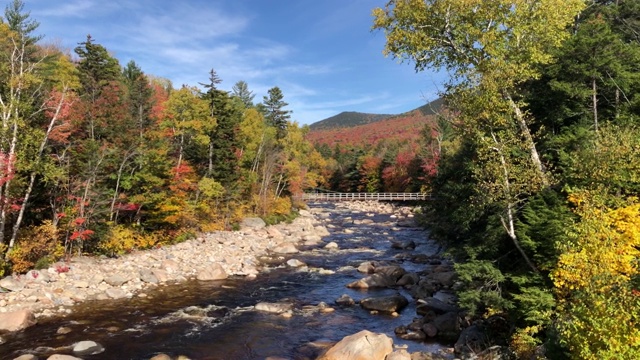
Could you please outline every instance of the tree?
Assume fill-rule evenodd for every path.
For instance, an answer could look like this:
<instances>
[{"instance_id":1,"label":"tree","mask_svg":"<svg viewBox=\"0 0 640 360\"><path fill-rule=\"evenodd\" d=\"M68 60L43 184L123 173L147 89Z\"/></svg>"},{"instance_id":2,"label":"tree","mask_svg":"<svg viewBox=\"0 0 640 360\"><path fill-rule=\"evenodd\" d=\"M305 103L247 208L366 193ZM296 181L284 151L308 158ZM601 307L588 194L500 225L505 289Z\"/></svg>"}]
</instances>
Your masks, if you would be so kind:
<instances>
[{"instance_id":1,"label":"tree","mask_svg":"<svg viewBox=\"0 0 640 360\"><path fill-rule=\"evenodd\" d=\"M289 104L283 101L284 97L279 87L274 87L268 90L268 96L263 96L263 103L265 107L265 119L269 125L275 127L277 130L277 138L281 139L285 137L287 129L287 123L290 118L291 110L283 110Z\"/></svg>"},{"instance_id":2,"label":"tree","mask_svg":"<svg viewBox=\"0 0 640 360\"><path fill-rule=\"evenodd\" d=\"M246 109L252 108L254 105L253 100L255 96L252 91L248 90L248 84L244 81L239 81L232 87L232 94L240 99L244 105Z\"/></svg>"}]
</instances>

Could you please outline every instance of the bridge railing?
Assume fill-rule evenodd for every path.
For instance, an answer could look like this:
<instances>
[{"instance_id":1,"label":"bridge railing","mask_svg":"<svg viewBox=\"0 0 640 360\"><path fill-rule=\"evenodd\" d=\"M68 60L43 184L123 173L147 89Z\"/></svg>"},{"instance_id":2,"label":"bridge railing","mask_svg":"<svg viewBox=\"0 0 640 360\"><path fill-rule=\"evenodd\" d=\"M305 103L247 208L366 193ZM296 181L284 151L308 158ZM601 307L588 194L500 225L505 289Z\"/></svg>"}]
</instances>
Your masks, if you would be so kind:
<instances>
[{"instance_id":1,"label":"bridge railing","mask_svg":"<svg viewBox=\"0 0 640 360\"><path fill-rule=\"evenodd\" d=\"M305 193L300 197L304 201L356 201L360 200L363 201L367 200L384 201L400 201L423 200L427 200L430 198L430 194L426 193Z\"/></svg>"}]
</instances>

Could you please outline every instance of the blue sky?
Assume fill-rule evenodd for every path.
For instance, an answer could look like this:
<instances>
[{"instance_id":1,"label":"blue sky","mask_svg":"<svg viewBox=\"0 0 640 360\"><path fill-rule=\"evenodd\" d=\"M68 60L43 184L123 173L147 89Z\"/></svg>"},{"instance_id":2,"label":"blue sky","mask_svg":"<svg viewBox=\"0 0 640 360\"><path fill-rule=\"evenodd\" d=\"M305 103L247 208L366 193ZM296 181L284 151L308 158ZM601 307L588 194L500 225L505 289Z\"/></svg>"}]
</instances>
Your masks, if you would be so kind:
<instances>
[{"instance_id":1,"label":"blue sky","mask_svg":"<svg viewBox=\"0 0 640 360\"><path fill-rule=\"evenodd\" d=\"M371 9L385 6L386 0L171 0L24 0L25 10L31 12L31 18L40 22L39 33L45 35L44 43L53 42L71 50L89 34L100 44L104 46L124 65L131 60L135 61L145 73L171 80L176 88L186 84L194 86L207 82L209 71L212 67L223 81L218 87L229 91L237 81L244 80L256 96L254 102L261 102L268 89L278 85L282 91L293 119L302 124L309 124L346 111L396 114L414 109L437 97L445 75L429 72L415 73L412 64L402 63L382 55L385 40L383 32L371 32ZM3 9L9 1L3 0Z\"/></svg>"}]
</instances>

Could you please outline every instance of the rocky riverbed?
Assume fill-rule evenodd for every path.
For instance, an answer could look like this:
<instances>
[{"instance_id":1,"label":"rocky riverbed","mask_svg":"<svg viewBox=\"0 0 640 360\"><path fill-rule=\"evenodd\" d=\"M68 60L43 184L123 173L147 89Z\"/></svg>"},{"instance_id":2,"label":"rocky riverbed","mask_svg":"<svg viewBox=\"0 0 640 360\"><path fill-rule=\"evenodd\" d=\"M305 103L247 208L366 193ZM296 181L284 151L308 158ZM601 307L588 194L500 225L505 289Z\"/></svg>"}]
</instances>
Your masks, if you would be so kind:
<instances>
[{"instance_id":1,"label":"rocky riverbed","mask_svg":"<svg viewBox=\"0 0 640 360\"><path fill-rule=\"evenodd\" d=\"M452 290L458 285L452 263L441 255L424 230L416 229L411 208L373 202L337 204L333 208L310 208L292 223L266 227L259 219L246 219L240 231L210 233L177 245L129 254L116 259L77 257L66 263L55 264L48 269L0 280L0 285L9 291L0 294L0 327L13 331L55 318L72 317L80 304L122 303L166 302L158 292L166 288L173 294L194 291L180 288L179 284L207 284L209 280L232 278L212 283L216 291L236 292L230 306L220 300L192 300L189 306L174 312L187 321L223 323L231 316L238 330L197 326L193 333L202 338L219 339L236 332L249 339L255 337L257 343L239 344L240 348L205 349L202 353L194 352L197 342L189 346L190 357L176 355L172 348L162 347L140 352L139 358L157 360L199 358L205 355L213 359L351 359L348 354L360 354L352 359L386 360L453 359L455 354L463 358L471 358L482 351L486 341L483 331L484 324L472 324L456 306ZM26 349L21 345L8 353L25 355L14 359L50 359L111 358L100 344L83 338L101 340L95 335L102 325L92 322L93 330L78 332L84 321L71 320L51 328L49 323L40 330L57 339L45 347ZM279 351L279 330L263 338L263 329L304 326L307 335L285 335L288 347L300 341L309 343L292 351ZM269 344L261 353L278 353L286 356L240 355L245 347L262 347ZM298 298L276 296L300 286L309 290ZM342 327L342 341L322 339L321 333L334 334L334 326ZM284 279L270 286L273 269L286 269ZM334 279L330 289L320 283L320 289L307 282L319 280L318 276ZM129 327L121 322L116 325L104 325L105 331L120 331ZM143 314L142 323L174 318L171 312L154 320ZM105 346L113 351L114 334L102 339ZM251 314L249 321L239 314Z\"/></svg>"}]
</instances>

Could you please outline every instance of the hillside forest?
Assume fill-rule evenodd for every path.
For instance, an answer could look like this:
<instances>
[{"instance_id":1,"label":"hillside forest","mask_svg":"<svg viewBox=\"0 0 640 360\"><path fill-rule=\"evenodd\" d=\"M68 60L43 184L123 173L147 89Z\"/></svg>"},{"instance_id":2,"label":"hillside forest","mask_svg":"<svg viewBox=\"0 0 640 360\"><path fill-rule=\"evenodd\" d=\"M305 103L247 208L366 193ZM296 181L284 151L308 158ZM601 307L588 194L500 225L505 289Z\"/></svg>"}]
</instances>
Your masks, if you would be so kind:
<instances>
[{"instance_id":1,"label":"hillside forest","mask_svg":"<svg viewBox=\"0 0 640 360\"><path fill-rule=\"evenodd\" d=\"M0 27L0 275L41 267L75 253L114 255L181 241L199 232L231 229L245 216L259 216L272 223L292 216L296 194L313 187L346 192L430 192L434 198L420 207L432 235L457 263L459 303L470 322L487 324L497 345L508 345L516 359L640 359L640 4L640 0L390 0L385 7L373 9L373 30L386 34L385 55L413 65L418 72L435 67L451 75L438 101L398 116L347 113L313 127L301 126L293 121L282 91L274 86L259 104L244 80L225 91L214 68L200 84L174 88L170 81L147 74L133 61L123 66L90 35L70 51L45 42L37 33L38 23L23 11L22 1L14 0L5 10Z\"/></svg>"}]
</instances>

